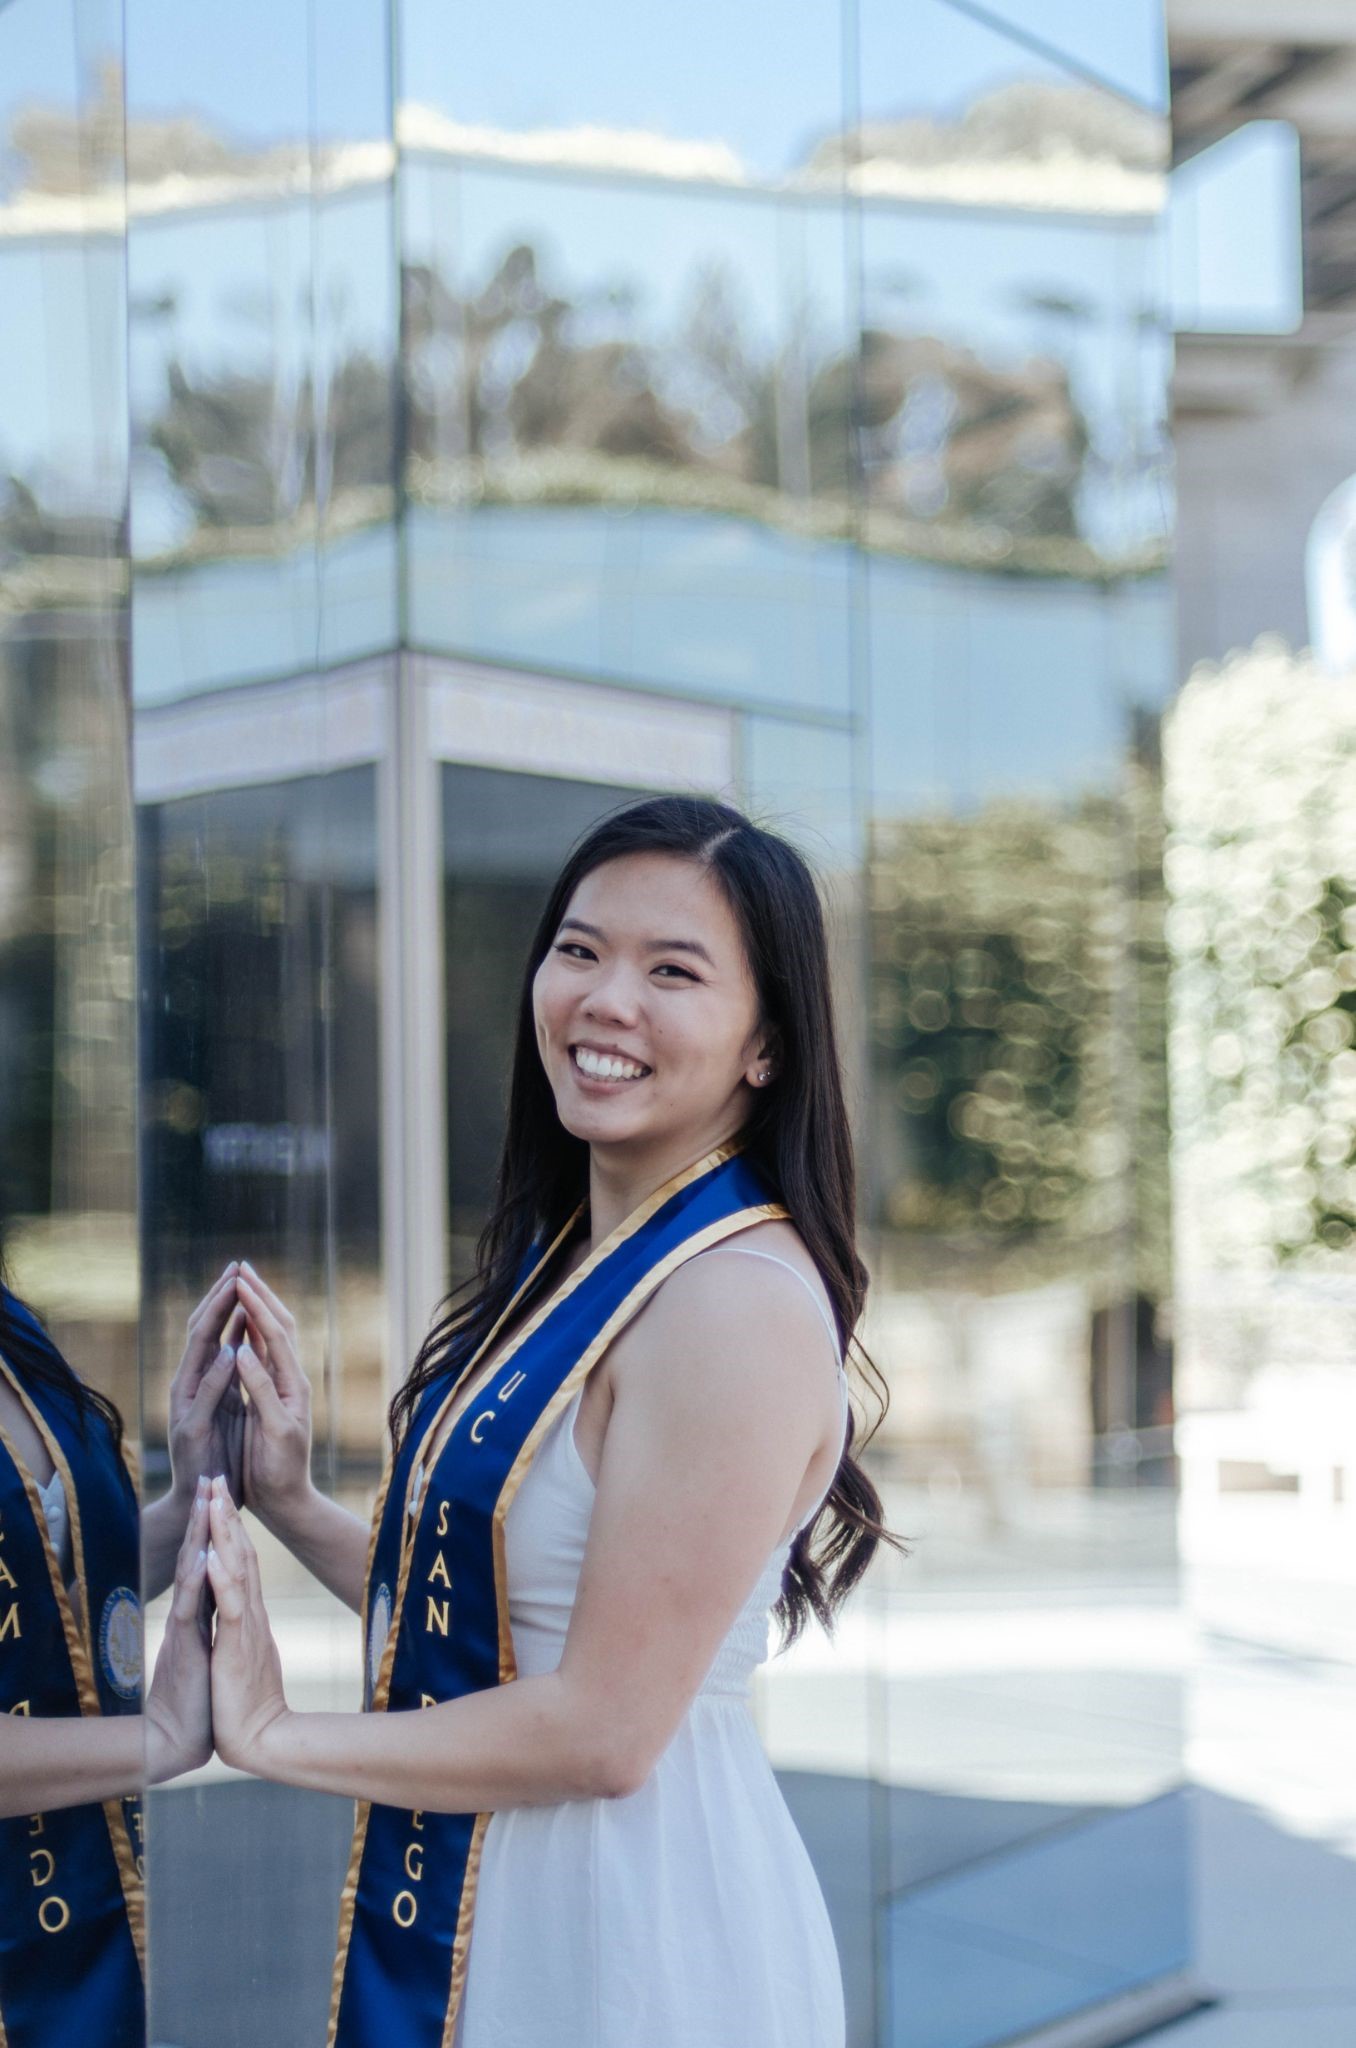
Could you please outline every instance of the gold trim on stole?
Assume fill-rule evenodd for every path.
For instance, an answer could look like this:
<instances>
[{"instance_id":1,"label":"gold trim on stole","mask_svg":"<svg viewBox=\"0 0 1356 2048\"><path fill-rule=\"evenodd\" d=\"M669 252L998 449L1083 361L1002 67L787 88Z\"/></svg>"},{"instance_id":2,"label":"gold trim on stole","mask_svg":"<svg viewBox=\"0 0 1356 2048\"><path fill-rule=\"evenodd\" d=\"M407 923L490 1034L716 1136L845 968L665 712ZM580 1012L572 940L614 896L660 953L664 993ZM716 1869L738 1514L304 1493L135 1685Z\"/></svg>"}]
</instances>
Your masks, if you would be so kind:
<instances>
[{"instance_id":1,"label":"gold trim on stole","mask_svg":"<svg viewBox=\"0 0 1356 2048\"><path fill-rule=\"evenodd\" d=\"M38 1432L62 1481L67 1503L75 1576L80 1589L85 1631L82 1635L73 1615L37 1487L31 1473L6 1432L0 1426L0 1439L20 1474L44 1552L74 1674L82 1717L103 1717L93 1670L93 1620L90 1610L77 1491L62 1447L7 1360L0 1354L0 1368ZM134 1947L144 1978L145 1967L144 1883L137 1872L120 1800L115 1798L101 1802L127 1910Z\"/></svg>"}]
</instances>

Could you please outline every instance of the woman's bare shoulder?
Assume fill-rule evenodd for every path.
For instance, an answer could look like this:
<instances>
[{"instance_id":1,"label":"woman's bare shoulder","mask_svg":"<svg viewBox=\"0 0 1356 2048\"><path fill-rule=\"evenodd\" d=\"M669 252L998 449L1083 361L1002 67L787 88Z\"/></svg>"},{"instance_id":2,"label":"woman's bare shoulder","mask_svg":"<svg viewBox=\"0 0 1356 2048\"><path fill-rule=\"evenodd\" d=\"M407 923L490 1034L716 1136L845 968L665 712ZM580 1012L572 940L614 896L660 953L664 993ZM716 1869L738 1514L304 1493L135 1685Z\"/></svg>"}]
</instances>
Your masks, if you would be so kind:
<instances>
[{"instance_id":1,"label":"woman's bare shoulder","mask_svg":"<svg viewBox=\"0 0 1356 2048\"><path fill-rule=\"evenodd\" d=\"M783 1378L792 1357L801 1363L809 1390L823 1381L833 1307L812 1258L792 1224L774 1220L755 1225L683 1261L658 1287L648 1303L619 1336L609 1355L614 1374L674 1355L674 1346L727 1360L735 1353L747 1358L753 1370L761 1353ZM779 1266L791 1266L798 1277L793 1282ZM737 1248L759 1256L733 1255Z\"/></svg>"}]
</instances>

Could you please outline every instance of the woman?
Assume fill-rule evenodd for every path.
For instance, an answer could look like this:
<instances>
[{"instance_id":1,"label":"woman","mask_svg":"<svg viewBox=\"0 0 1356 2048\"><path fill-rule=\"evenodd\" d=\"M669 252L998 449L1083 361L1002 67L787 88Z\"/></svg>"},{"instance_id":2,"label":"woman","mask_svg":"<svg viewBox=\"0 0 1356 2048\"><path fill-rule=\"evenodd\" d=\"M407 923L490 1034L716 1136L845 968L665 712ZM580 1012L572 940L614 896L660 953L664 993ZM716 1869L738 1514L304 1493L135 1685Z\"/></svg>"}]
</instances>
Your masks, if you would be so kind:
<instances>
[{"instance_id":1,"label":"woman","mask_svg":"<svg viewBox=\"0 0 1356 2048\"><path fill-rule=\"evenodd\" d=\"M294 1714L286 1706L250 1540L224 1486L213 1488L214 1722L220 1754L256 1774L361 1800L342 1923L330 2038L344 2048L456 2041L463 2047L829 2048L844 2037L841 1979L824 1903L747 1711L748 1676L765 1654L769 1606L793 1636L812 1612L827 1621L883 1536L876 1494L853 1461L841 1350L860 1315L866 1280L852 1240L852 1157L835 1052L823 923L810 873L790 846L714 801L670 797L639 802L596 826L564 866L533 942L521 1007L497 1206L480 1243L475 1281L432 1332L391 1412L396 1448L370 1536L309 1486L305 1389L289 1317L248 1266L236 1288L250 1325L238 1365L250 1402L243 1469L245 1500L334 1590L364 1612L370 1713Z\"/></svg>"},{"instance_id":2,"label":"woman","mask_svg":"<svg viewBox=\"0 0 1356 2048\"><path fill-rule=\"evenodd\" d=\"M177 1485L138 1522L136 1489L120 1416L111 1402L82 1383L29 1308L0 1280L0 2039L17 2048L56 2048L79 2037L109 2048L144 2048L142 1819L138 1792L207 1760L212 1751L205 1601L208 1479L229 1449L233 1357L224 1364L218 1338L238 1318L231 1268L190 1321L189 1342L173 1388L171 1442ZM143 1716L141 1698L140 1556L144 1534L148 1591L164 1590L179 1552L174 1599Z\"/></svg>"}]
</instances>

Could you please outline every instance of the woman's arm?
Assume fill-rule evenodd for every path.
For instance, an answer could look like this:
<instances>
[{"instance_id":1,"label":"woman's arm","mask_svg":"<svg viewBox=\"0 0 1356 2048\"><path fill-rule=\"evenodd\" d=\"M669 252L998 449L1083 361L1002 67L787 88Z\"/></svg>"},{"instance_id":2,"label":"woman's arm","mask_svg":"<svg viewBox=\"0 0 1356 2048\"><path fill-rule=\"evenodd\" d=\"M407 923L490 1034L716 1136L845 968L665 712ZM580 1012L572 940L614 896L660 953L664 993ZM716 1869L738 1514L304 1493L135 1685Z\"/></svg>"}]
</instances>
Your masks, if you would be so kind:
<instances>
[{"instance_id":1,"label":"woman's arm","mask_svg":"<svg viewBox=\"0 0 1356 2048\"><path fill-rule=\"evenodd\" d=\"M42 1718L0 1714L0 1819L131 1796L142 1788L145 1774L145 1733L141 1716Z\"/></svg>"},{"instance_id":2,"label":"woman's arm","mask_svg":"<svg viewBox=\"0 0 1356 2048\"><path fill-rule=\"evenodd\" d=\"M204 1598L208 1528L207 1494L203 1487L190 1508L178 1560L174 1596L143 1715L40 1717L0 1714L0 1817L5 1818L128 1797L205 1762L211 1756L210 1687Z\"/></svg>"},{"instance_id":3,"label":"woman's arm","mask_svg":"<svg viewBox=\"0 0 1356 2048\"><path fill-rule=\"evenodd\" d=\"M680 1267L613 1349L615 1393L578 1595L559 1669L415 1712L362 1715L294 1713L287 1708L251 1548L221 1488L211 1503L214 1554L209 1564L219 1612L213 1671L216 1744L226 1761L271 1779L402 1807L466 1813L634 1791L668 1744L787 1524L800 1484L838 1404L822 1326L809 1299L714 1260Z\"/></svg>"}]
</instances>

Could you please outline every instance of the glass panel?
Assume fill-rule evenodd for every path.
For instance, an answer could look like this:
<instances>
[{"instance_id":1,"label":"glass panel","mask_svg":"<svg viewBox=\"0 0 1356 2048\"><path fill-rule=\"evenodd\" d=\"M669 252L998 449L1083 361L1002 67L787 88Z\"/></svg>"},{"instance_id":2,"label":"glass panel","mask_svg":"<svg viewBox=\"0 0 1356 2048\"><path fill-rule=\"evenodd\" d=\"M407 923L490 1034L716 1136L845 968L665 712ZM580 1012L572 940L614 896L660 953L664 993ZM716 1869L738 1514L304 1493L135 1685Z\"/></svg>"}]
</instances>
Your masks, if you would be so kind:
<instances>
[{"instance_id":1,"label":"glass panel","mask_svg":"<svg viewBox=\"0 0 1356 2048\"><path fill-rule=\"evenodd\" d=\"M814 160L826 170L848 164L853 188L875 196L1086 213L1144 214L1159 208L1168 153L1166 72L1161 5L1155 0L1136 0L1116 9L1078 10L1073 0L1010 0L1004 22L997 9L965 0L916 0L909 8L862 0L860 23L861 129L822 144Z\"/></svg>"},{"instance_id":2,"label":"glass panel","mask_svg":"<svg viewBox=\"0 0 1356 2048\"><path fill-rule=\"evenodd\" d=\"M133 447L134 687L138 702L158 702L218 684L292 673L315 663L318 637L315 546L314 340L306 8L254 8L230 30L214 20L177 60L178 19L162 0L133 0L127 20L128 259ZM267 95L255 90L261 74L271 81Z\"/></svg>"},{"instance_id":3,"label":"glass panel","mask_svg":"<svg viewBox=\"0 0 1356 2048\"><path fill-rule=\"evenodd\" d=\"M861 862L860 821L855 786L857 740L852 731L749 716L742 726L742 780L748 804L761 823L794 841L824 882L858 876Z\"/></svg>"},{"instance_id":4,"label":"glass panel","mask_svg":"<svg viewBox=\"0 0 1356 2048\"><path fill-rule=\"evenodd\" d=\"M563 168L591 163L656 177L734 181L780 178L802 166L817 136L840 120L842 27L837 7L779 7L774 0L754 0L734 13L711 0L641 15L624 0L589 0L566 15L544 11L531 0L512 0L478 23L474 37L449 36L446 12L433 0L404 0L401 11L401 140L417 146L427 140L471 154L498 154Z\"/></svg>"},{"instance_id":5,"label":"glass panel","mask_svg":"<svg viewBox=\"0 0 1356 2048\"><path fill-rule=\"evenodd\" d=\"M104 2039L118 2048L142 2048L145 2031L141 1966L143 1745L138 1504L134 1482L138 1429L132 849L125 692L127 439L117 8L17 2L0 12L0 1167L0 1687L0 2040Z\"/></svg>"},{"instance_id":6,"label":"glass panel","mask_svg":"<svg viewBox=\"0 0 1356 2048\"><path fill-rule=\"evenodd\" d=\"M1010 28L1014 40L1028 49L1047 51L1075 70L1082 70L1130 97L1164 109L1168 96L1167 47L1163 0L1124 0L1113 9L1090 11L1075 0L983 0L983 5L973 5L971 0L944 0L956 13Z\"/></svg>"},{"instance_id":7,"label":"glass panel","mask_svg":"<svg viewBox=\"0 0 1356 2048\"><path fill-rule=\"evenodd\" d=\"M922 2048L981 2048L1154 1985L1165 1996L1189 1957L1169 1324L1162 833L1155 718L1172 689L1171 623L1162 579L1169 517L1159 124L970 16L929 2L919 8L908 90L892 108L883 87L898 10L869 5L861 32L868 117L877 117L862 225L864 593L871 708L869 1198L874 1286L866 1341L889 1379L892 1405L875 1446L892 1520L915 1544L876 1578L884 2039L905 2025Z\"/></svg>"},{"instance_id":8,"label":"glass panel","mask_svg":"<svg viewBox=\"0 0 1356 2048\"><path fill-rule=\"evenodd\" d=\"M380 1463L386 1382L385 1315L381 1259L375 771L356 769L284 784L232 789L144 810L141 821L143 1031L146 1411L150 1470L164 1461L167 1387L186 1313L230 1258L249 1258L294 1311L311 1380L317 1482L364 1514ZM323 2024L351 1809L346 1804L240 1778L217 1760L152 1804L153 2019L158 2038L230 2043L303 2040ZM256 1520L251 1523L292 1705L353 1708L361 1696L359 1645L353 1619ZM231 1941L220 1954L225 1885Z\"/></svg>"},{"instance_id":9,"label":"glass panel","mask_svg":"<svg viewBox=\"0 0 1356 2048\"><path fill-rule=\"evenodd\" d=\"M845 709L849 430L853 388L845 319L845 226L836 208L631 182L542 176L454 165L423 152L403 171L410 363L409 560L411 634L418 643L548 670L607 676L705 695Z\"/></svg>"},{"instance_id":10,"label":"glass panel","mask_svg":"<svg viewBox=\"0 0 1356 2048\"><path fill-rule=\"evenodd\" d=\"M316 490L319 509L319 659L325 666L395 645L398 634L398 570L395 521L397 360L399 315L387 9L371 0L339 0L325 9L324 28L314 47L314 334L312 348L316 422Z\"/></svg>"},{"instance_id":11,"label":"glass panel","mask_svg":"<svg viewBox=\"0 0 1356 2048\"><path fill-rule=\"evenodd\" d=\"M1249 122L1176 166L1170 181L1169 241L1173 327L1178 332L1292 333L1301 323L1304 310L1300 138L1288 121L1260 120Z\"/></svg>"},{"instance_id":12,"label":"glass panel","mask_svg":"<svg viewBox=\"0 0 1356 2048\"><path fill-rule=\"evenodd\" d=\"M1093 226L1085 222L882 207L868 209L863 226L864 481L870 536L884 553L1028 577L1057 576L1099 585L1107 570L1138 573L1162 563L1167 516L1165 398L1168 352L1162 309L1161 235L1157 225Z\"/></svg>"}]
</instances>

